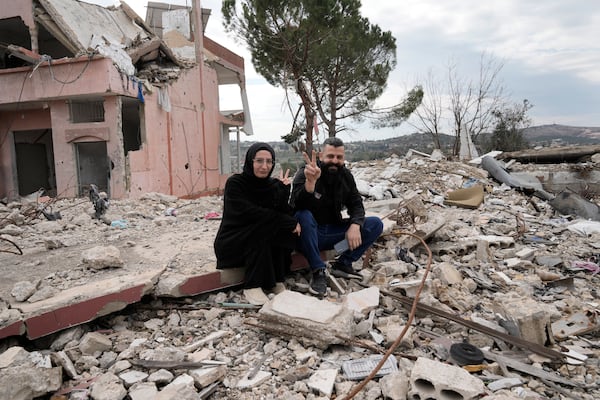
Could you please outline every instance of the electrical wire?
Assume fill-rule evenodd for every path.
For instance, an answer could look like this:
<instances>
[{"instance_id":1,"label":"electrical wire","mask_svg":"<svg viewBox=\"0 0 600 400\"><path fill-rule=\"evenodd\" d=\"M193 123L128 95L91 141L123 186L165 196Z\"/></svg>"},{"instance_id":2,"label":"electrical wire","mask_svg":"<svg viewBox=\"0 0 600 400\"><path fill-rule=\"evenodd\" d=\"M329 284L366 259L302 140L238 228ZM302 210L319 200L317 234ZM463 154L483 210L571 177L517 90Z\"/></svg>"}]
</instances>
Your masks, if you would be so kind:
<instances>
[{"instance_id":1,"label":"electrical wire","mask_svg":"<svg viewBox=\"0 0 600 400\"><path fill-rule=\"evenodd\" d=\"M366 385L377 373L382 367L390 356L400 344L404 336L410 327L414 319L416 313L419 297L425 285L426 280L431 268L432 256L432 252L423 239L417 235L407 232L398 232L401 234L408 235L417 238L423 244L428 254L428 259L424 274L413 301L407 322L398 337L386 352L375 368L371 372L368 376L361 381L343 400L350 400L363 389Z\"/></svg>"},{"instance_id":2,"label":"electrical wire","mask_svg":"<svg viewBox=\"0 0 600 400\"><path fill-rule=\"evenodd\" d=\"M64 85L65 84L70 84L75 82L80 79L83 74L86 70L91 62L92 59L95 54L95 52L89 52L87 53L88 57L87 62L82 70L74 79L67 81L63 81L55 77L54 72L52 66L52 60L50 57L48 60L48 65L51 76L51 78L55 81Z\"/></svg>"}]
</instances>

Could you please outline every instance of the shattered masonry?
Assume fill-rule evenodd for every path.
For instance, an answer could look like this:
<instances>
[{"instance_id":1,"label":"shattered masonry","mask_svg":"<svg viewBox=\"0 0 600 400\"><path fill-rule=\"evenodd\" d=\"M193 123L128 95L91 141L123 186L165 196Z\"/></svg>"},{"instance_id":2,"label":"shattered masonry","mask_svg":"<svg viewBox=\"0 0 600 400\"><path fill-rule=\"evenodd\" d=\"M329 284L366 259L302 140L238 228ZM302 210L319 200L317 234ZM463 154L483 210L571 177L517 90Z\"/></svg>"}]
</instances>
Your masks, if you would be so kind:
<instances>
[{"instance_id":1,"label":"shattered masonry","mask_svg":"<svg viewBox=\"0 0 600 400\"><path fill-rule=\"evenodd\" d=\"M107 8L74 0L23 0L4 5L0 11L0 85L3 89L0 95L0 198L18 199L41 188L52 197L86 196L92 183L111 198L138 198L148 192L160 192L190 198L218 193L231 171L230 132L252 134L249 110L219 110L219 85L239 84L243 104L247 105L245 94L244 59L203 35L203 28L209 21L210 9L199 9L200 1L195 0L192 8L150 2L146 23L124 2L118 7Z\"/></svg>"},{"instance_id":2,"label":"shattered masonry","mask_svg":"<svg viewBox=\"0 0 600 400\"><path fill-rule=\"evenodd\" d=\"M19 245L24 255L0 253L3 276L0 288L6 303L0 314L3 325L0 358L0 386L29 388L37 394L60 393L77 398L69 387L76 384L90 397L109 392L116 398L195 398L313 398L317 396L344 398L377 363L375 357L399 337L428 259L422 246L399 233L405 229L423 236L433 254L431 273L427 277L416 316L394 355L360 393L374 399L459 398L463 399L560 398L594 399L599 397L597 292L600 252L600 222L564 214L526 188L509 186L490 174L481 166L414 154L350 165L370 213L385 216L386 232L373 248L369 265L358 262L363 281L337 279L324 301L308 295L304 260L296 256L293 274L285 281L288 288L260 310L248 305L240 294L241 271L216 271L212 247L223 200L216 195L190 201L158 193L147 193L139 199L113 200L104 217L120 223L109 226L92 217L94 208L88 200L39 198L0 205L0 235ZM598 169L598 154L578 164L511 164L505 173L521 182L550 173L568 173L548 186L547 180L538 188L553 196L575 186L581 168ZM452 345L465 341L482 351L483 363L461 366L453 359ZM25 335L47 345L48 352L25 351L11 336ZM37 209L37 201L49 201L62 218L52 221L27 211ZM597 197L585 198L585 205L596 205ZM484 191L463 191L478 184Z\"/></svg>"}]
</instances>

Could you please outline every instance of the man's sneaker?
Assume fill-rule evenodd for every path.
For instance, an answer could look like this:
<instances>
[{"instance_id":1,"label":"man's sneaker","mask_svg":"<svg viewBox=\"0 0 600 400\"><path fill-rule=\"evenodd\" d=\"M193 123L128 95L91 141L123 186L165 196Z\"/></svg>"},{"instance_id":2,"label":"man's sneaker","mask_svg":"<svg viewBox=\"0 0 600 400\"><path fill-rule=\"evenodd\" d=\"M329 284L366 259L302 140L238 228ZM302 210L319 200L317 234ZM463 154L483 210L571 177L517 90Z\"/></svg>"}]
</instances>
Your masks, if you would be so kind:
<instances>
[{"instance_id":1,"label":"man's sneaker","mask_svg":"<svg viewBox=\"0 0 600 400\"><path fill-rule=\"evenodd\" d=\"M336 260L329 262L331 266L331 275L341 278L350 279L352 278L357 279L362 279L362 276L358 272L353 269L351 265L345 265Z\"/></svg>"},{"instance_id":2,"label":"man's sneaker","mask_svg":"<svg viewBox=\"0 0 600 400\"><path fill-rule=\"evenodd\" d=\"M327 282L326 273L325 269L318 269L312 273L312 276L309 287L309 292L313 294L318 296L322 296L326 294L327 290Z\"/></svg>"}]
</instances>

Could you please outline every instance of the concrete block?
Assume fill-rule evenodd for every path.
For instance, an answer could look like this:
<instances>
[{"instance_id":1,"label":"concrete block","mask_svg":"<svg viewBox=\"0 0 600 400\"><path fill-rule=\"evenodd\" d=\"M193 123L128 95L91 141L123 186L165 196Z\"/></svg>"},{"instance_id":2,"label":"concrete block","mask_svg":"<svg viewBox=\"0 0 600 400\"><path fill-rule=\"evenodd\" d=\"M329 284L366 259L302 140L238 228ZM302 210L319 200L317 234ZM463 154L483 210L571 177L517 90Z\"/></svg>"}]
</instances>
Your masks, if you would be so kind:
<instances>
[{"instance_id":1,"label":"concrete block","mask_svg":"<svg viewBox=\"0 0 600 400\"><path fill-rule=\"evenodd\" d=\"M379 305L379 298L380 292L378 287L373 286L356 292L349 293L346 298L344 305L349 309L361 313L367 313Z\"/></svg>"},{"instance_id":2,"label":"concrete block","mask_svg":"<svg viewBox=\"0 0 600 400\"><path fill-rule=\"evenodd\" d=\"M5 351L0 354L0 368L6 368L10 366L21 364L29 358L29 354L23 347L17 346L12 346Z\"/></svg>"},{"instance_id":3,"label":"concrete block","mask_svg":"<svg viewBox=\"0 0 600 400\"><path fill-rule=\"evenodd\" d=\"M227 368L223 365L211 368L201 368L190 370L189 373L193 378L197 388L202 388L206 387L215 382L221 380L225 376L227 372Z\"/></svg>"},{"instance_id":4,"label":"concrete block","mask_svg":"<svg viewBox=\"0 0 600 400\"><path fill-rule=\"evenodd\" d=\"M121 373L119 376L126 388L128 388L137 383L140 383L145 380L148 376L148 374L144 372L135 370L128 370L128 371Z\"/></svg>"},{"instance_id":5,"label":"concrete block","mask_svg":"<svg viewBox=\"0 0 600 400\"><path fill-rule=\"evenodd\" d=\"M317 392L328 397L330 397L333 391L334 384L338 373L338 369L323 369L316 372L309 378L307 383L308 387Z\"/></svg>"},{"instance_id":6,"label":"concrete block","mask_svg":"<svg viewBox=\"0 0 600 400\"><path fill-rule=\"evenodd\" d=\"M438 265L436 269L436 273L438 274L440 279L444 284L449 285L453 285L461 283L463 279L461 273L452 265L445 262Z\"/></svg>"},{"instance_id":7,"label":"concrete block","mask_svg":"<svg viewBox=\"0 0 600 400\"><path fill-rule=\"evenodd\" d=\"M516 257L526 260L532 261L534 257L536 252L537 251L533 248L526 247L521 249L515 253Z\"/></svg>"},{"instance_id":8,"label":"concrete block","mask_svg":"<svg viewBox=\"0 0 600 400\"><path fill-rule=\"evenodd\" d=\"M550 323L550 315L543 306L539 304L533 299L517 297L519 298L502 297L502 301L497 303L495 306L500 314L517 328L518 334L521 338L541 345L545 345L548 339L553 337L551 333L552 329Z\"/></svg>"},{"instance_id":9,"label":"concrete block","mask_svg":"<svg viewBox=\"0 0 600 400\"><path fill-rule=\"evenodd\" d=\"M158 392L156 385L152 382L142 382L131 387L128 393L131 400L141 400L154 399Z\"/></svg>"},{"instance_id":10,"label":"concrete block","mask_svg":"<svg viewBox=\"0 0 600 400\"><path fill-rule=\"evenodd\" d=\"M421 285L423 279L417 279L415 280L404 281L398 280L394 280L390 281L389 286L395 291L400 289L404 290L406 296L411 297L415 297L416 293ZM430 284L431 280L429 275L423 287L423 292L430 291Z\"/></svg>"},{"instance_id":11,"label":"concrete block","mask_svg":"<svg viewBox=\"0 0 600 400\"><path fill-rule=\"evenodd\" d=\"M271 379L272 373L264 371L258 371L251 379L246 375L237 383L236 387L240 389L246 389L254 387L263 384L266 380Z\"/></svg>"},{"instance_id":12,"label":"concrete block","mask_svg":"<svg viewBox=\"0 0 600 400\"><path fill-rule=\"evenodd\" d=\"M290 333L306 346L313 345L323 349L332 344L340 344L346 341L339 337L354 337L355 325L352 311L340 305L324 300L320 300L315 297L292 291L284 291L276 296L262 307L257 315L266 328L285 335Z\"/></svg>"},{"instance_id":13,"label":"concrete block","mask_svg":"<svg viewBox=\"0 0 600 400\"><path fill-rule=\"evenodd\" d=\"M412 370L410 378L411 388L410 386L409 398L416 399L426 399L449 400L455 399L468 400L478 398L481 394L485 393L485 386L482 380L471 375L467 371L462 368L421 357L419 357L416 362Z\"/></svg>"},{"instance_id":14,"label":"concrete block","mask_svg":"<svg viewBox=\"0 0 600 400\"><path fill-rule=\"evenodd\" d=\"M379 382L383 396L387 399L398 400L403 400L407 399L408 390L409 386L409 381L407 377L404 372L400 371L396 371L381 378Z\"/></svg>"},{"instance_id":15,"label":"concrete block","mask_svg":"<svg viewBox=\"0 0 600 400\"><path fill-rule=\"evenodd\" d=\"M44 396L59 389L62 383L62 370L60 367L48 368L38 368L27 364L0 369L0 386L2 390L0 393L0 399L5 400L23 400L37 398Z\"/></svg>"},{"instance_id":16,"label":"concrete block","mask_svg":"<svg viewBox=\"0 0 600 400\"><path fill-rule=\"evenodd\" d=\"M522 379L517 377L512 377L514 378L504 378L488 383L488 387L491 391L495 392L502 389L508 389L512 387L521 385L523 384L523 380Z\"/></svg>"},{"instance_id":17,"label":"concrete block","mask_svg":"<svg viewBox=\"0 0 600 400\"><path fill-rule=\"evenodd\" d=\"M194 386L194 382L193 378L186 374L182 374L173 381L164 387L152 400L170 400L174 399L183 400L198 400L198 394Z\"/></svg>"},{"instance_id":18,"label":"concrete block","mask_svg":"<svg viewBox=\"0 0 600 400\"><path fill-rule=\"evenodd\" d=\"M79 346L80 351L85 355L92 355L97 352L101 352L109 350L112 346L112 342L110 338L100 333L96 332L90 332L85 334L80 343Z\"/></svg>"},{"instance_id":19,"label":"concrete block","mask_svg":"<svg viewBox=\"0 0 600 400\"><path fill-rule=\"evenodd\" d=\"M503 260L503 265L510 269L520 266L523 260L522 260L519 258L515 257L511 257Z\"/></svg>"}]
</instances>

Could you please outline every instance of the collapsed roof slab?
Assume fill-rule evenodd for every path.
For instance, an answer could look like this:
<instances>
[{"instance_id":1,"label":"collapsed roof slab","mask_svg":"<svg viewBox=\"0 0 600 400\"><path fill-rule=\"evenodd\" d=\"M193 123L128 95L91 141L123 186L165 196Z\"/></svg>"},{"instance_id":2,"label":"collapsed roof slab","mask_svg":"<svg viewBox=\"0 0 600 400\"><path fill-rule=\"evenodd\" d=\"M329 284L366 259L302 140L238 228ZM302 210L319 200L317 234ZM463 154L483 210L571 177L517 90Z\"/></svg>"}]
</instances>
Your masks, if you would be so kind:
<instances>
[{"instance_id":1,"label":"collapsed roof slab","mask_svg":"<svg viewBox=\"0 0 600 400\"><path fill-rule=\"evenodd\" d=\"M92 283L86 285L65 290L55 296L48 299L32 303L24 303L15 307L21 311L24 316L23 320L27 330L27 338L34 339L71 327L123 309L128 305L140 301L144 295L150 293L155 283L164 269L160 268L151 270L145 273L131 276L122 276Z\"/></svg>"},{"instance_id":2,"label":"collapsed roof slab","mask_svg":"<svg viewBox=\"0 0 600 400\"><path fill-rule=\"evenodd\" d=\"M57 25L69 38L70 42L80 50L87 50L92 42L92 36L100 34L109 37L126 46L131 45L132 39L149 40L154 36L132 21L130 17L120 8L106 8L101 6L70 0L38 0L48 14Z\"/></svg>"},{"instance_id":3,"label":"collapsed roof slab","mask_svg":"<svg viewBox=\"0 0 600 400\"><path fill-rule=\"evenodd\" d=\"M161 39L152 33L137 14L124 2L121 7L114 7L106 8L101 6L73 0L38 0L40 5L35 8L35 19L45 28L64 46L74 55L92 51L96 51L111 58L127 76L136 73L133 64L141 59L148 60L149 55L158 56L157 48L161 50L174 64L181 65L173 53Z\"/></svg>"},{"instance_id":4,"label":"collapsed roof slab","mask_svg":"<svg viewBox=\"0 0 600 400\"><path fill-rule=\"evenodd\" d=\"M30 339L35 339L78 325L89 322L97 318L119 311L127 306L141 301L144 296L151 295L162 297L187 297L238 286L244 282L244 268L218 270L213 266L189 275L175 274L165 274L162 267L153 268L145 272L118 276L67 289L50 298L32 303L13 303L10 307L21 312L21 319L0 324L0 340L7 337L25 335ZM295 271L307 268L308 262L300 253L294 253L292 259L291 271Z\"/></svg>"}]
</instances>

